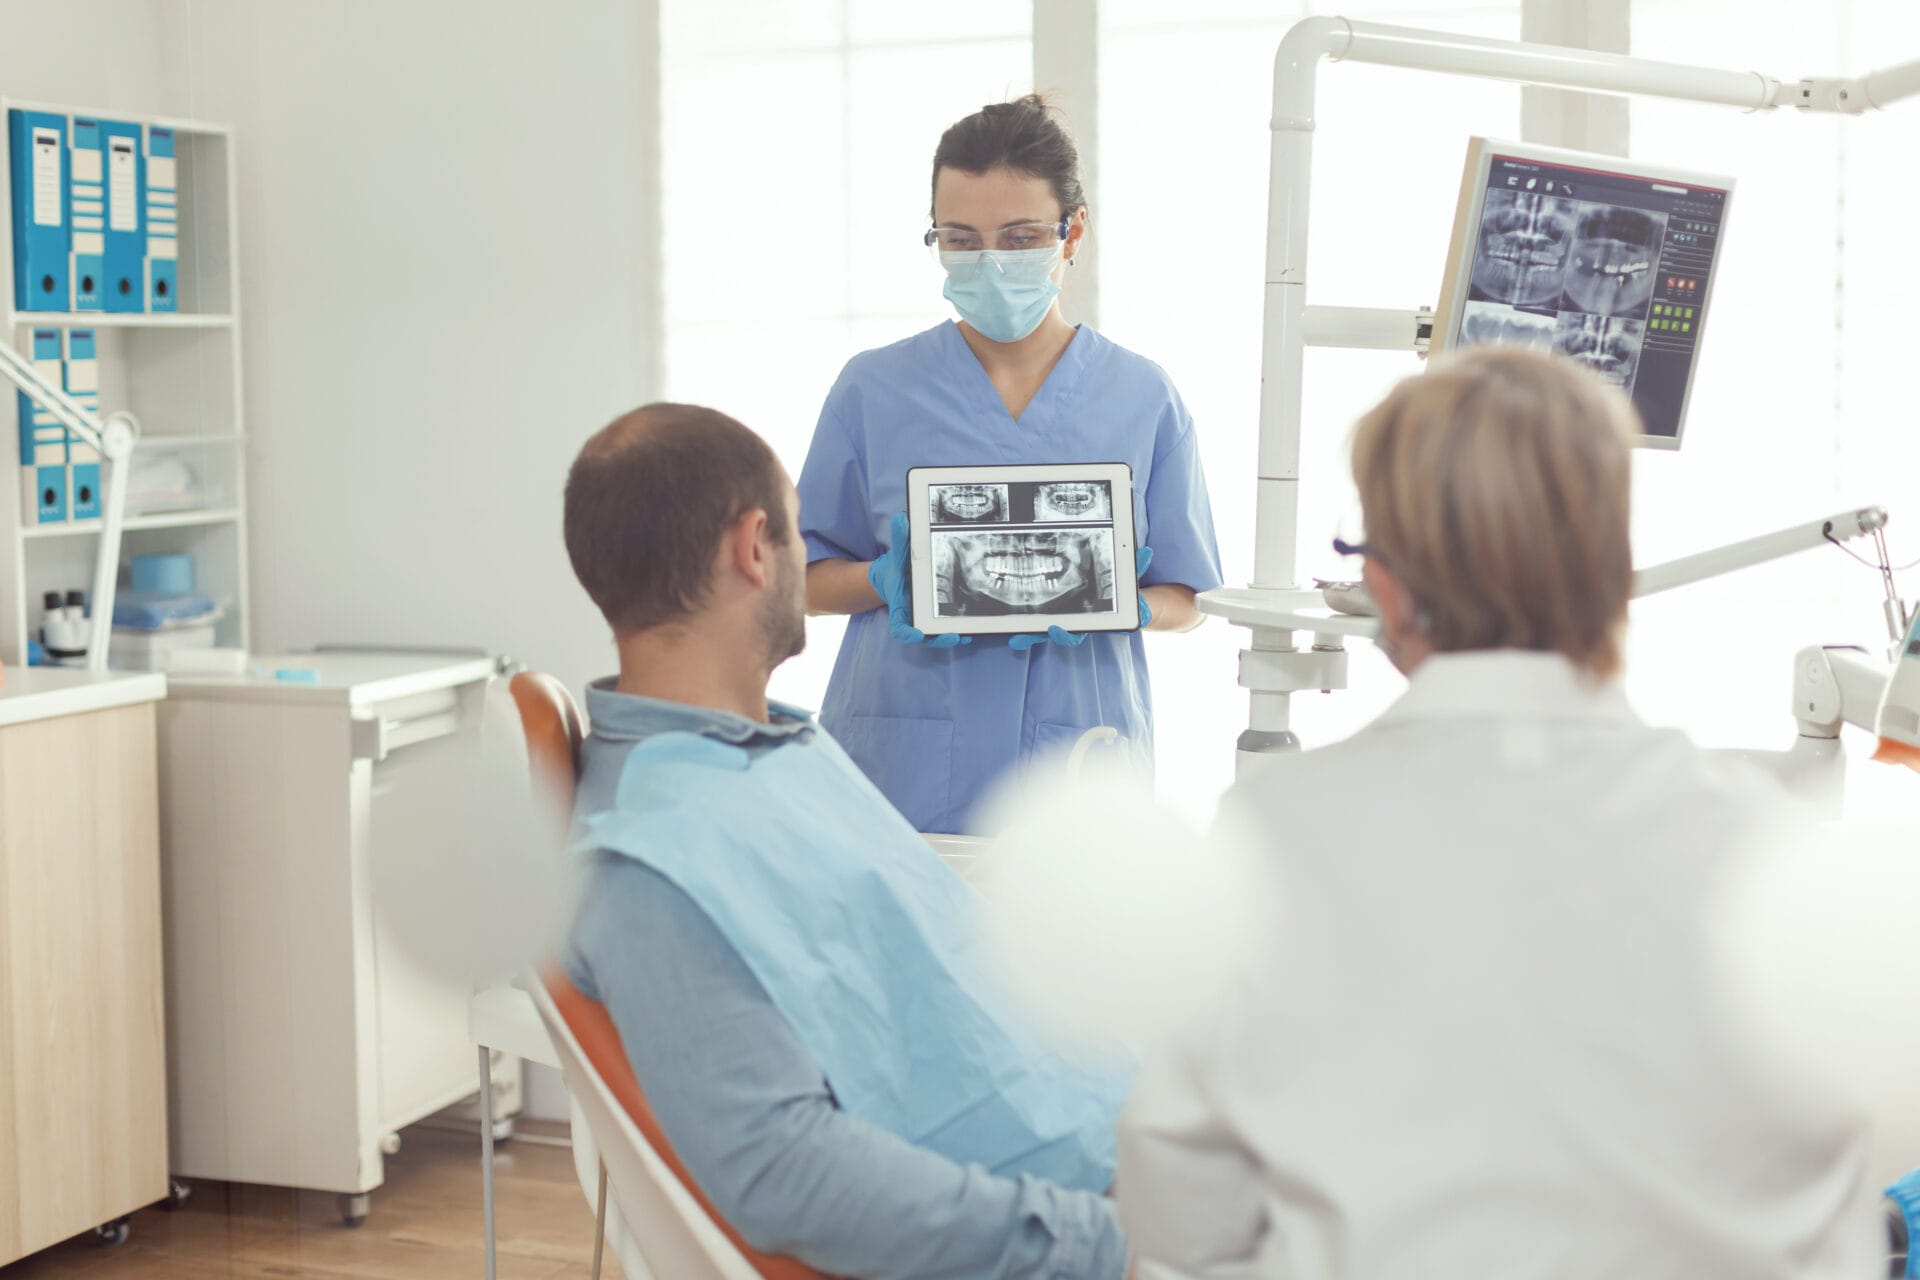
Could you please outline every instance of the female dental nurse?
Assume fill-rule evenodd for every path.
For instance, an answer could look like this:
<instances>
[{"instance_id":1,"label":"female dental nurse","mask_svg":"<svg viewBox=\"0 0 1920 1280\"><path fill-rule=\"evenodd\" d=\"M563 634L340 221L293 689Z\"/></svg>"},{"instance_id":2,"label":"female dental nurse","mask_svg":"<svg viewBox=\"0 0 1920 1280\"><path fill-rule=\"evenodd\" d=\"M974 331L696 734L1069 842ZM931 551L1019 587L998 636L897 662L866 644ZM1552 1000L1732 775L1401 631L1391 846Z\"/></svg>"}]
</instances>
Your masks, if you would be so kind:
<instances>
[{"instance_id":1,"label":"female dental nurse","mask_svg":"<svg viewBox=\"0 0 1920 1280\"><path fill-rule=\"evenodd\" d=\"M1220 564L1192 420L1162 369L1060 315L1056 298L1089 225L1074 145L1039 97L987 106L945 131L933 158L931 247L948 274L944 294L961 318L850 360L827 398L799 482L810 611L852 615L829 685L820 720L893 804L922 832L968 832L982 792L1002 774L1101 725L1117 730L1127 751L1150 764L1153 721L1143 642L1138 633L1073 633L1054 628L1043 636L925 637L909 624L905 475L914 466L1126 462L1132 469L1143 622L1147 629L1185 631L1200 623L1194 595L1222 584Z\"/></svg>"}]
</instances>

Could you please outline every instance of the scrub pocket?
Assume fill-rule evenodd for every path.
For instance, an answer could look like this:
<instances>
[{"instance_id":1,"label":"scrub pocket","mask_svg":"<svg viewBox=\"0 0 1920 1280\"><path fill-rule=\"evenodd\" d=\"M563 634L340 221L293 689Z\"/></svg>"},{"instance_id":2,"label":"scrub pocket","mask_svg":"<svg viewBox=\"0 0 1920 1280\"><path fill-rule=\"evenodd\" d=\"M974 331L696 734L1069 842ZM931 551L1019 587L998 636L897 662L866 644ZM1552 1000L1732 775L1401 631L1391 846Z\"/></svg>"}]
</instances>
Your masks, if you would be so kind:
<instances>
[{"instance_id":1,"label":"scrub pocket","mask_svg":"<svg viewBox=\"0 0 1920 1280\"><path fill-rule=\"evenodd\" d=\"M950 805L953 726L950 720L850 715L839 738L841 746L883 794L919 832L953 833Z\"/></svg>"},{"instance_id":2,"label":"scrub pocket","mask_svg":"<svg viewBox=\"0 0 1920 1280\"><path fill-rule=\"evenodd\" d=\"M1040 722L1035 725L1031 742L1024 759L1026 765L1064 764L1078 740L1094 726L1071 725L1057 722ZM1137 742L1122 734L1111 743L1097 743L1090 748L1086 758L1089 764L1125 759L1134 765L1151 771L1152 760Z\"/></svg>"},{"instance_id":3,"label":"scrub pocket","mask_svg":"<svg viewBox=\"0 0 1920 1280\"><path fill-rule=\"evenodd\" d=\"M1035 725L1025 762L1030 765L1063 764L1080 737L1095 726L1082 726L1051 722L1040 722ZM1090 757L1113 749L1106 746L1096 746L1089 751Z\"/></svg>"}]
</instances>

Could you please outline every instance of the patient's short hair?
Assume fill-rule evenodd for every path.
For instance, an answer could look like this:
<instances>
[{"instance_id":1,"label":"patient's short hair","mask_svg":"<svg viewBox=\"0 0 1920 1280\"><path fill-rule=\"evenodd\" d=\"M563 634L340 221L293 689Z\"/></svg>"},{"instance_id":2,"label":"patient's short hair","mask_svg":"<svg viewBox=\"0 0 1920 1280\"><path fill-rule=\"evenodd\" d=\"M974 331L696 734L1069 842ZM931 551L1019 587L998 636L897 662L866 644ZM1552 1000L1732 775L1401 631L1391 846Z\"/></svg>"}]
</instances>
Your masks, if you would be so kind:
<instances>
[{"instance_id":1,"label":"patient's short hair","mask_svg":"<svg viewBox=\"0 0 1920 1280\"><path fill-rule=\"evenodd\" d=\"M767 512L769 538L783 546L791 534L786 475L774 452L759 436L731 417L707 407L658 402L629 412L599 431L583 446L568 475L564 507L564 537L576 576L619 637L673 622L699 609L711 586L716 554L723 532L751 510Z\"/></svg>"},{"instance_id":2,"label":"patient's short hair","mask_svg":"<svg viewBox=\"0 0 1920 1280\"><path fill-rule=\"evenodd\" d=\"M1431 371L1403 381L1356 426L1351 459L1370 547L1406 588L1423 615L1427 637L1437 652L1507 648L1558 652L1596 677L1616 674L1633 575L1630 542L1630 436L1638 430L1630 401L1564 357L1483 347L1436 361Z\"/></svg>"}]
</instances>

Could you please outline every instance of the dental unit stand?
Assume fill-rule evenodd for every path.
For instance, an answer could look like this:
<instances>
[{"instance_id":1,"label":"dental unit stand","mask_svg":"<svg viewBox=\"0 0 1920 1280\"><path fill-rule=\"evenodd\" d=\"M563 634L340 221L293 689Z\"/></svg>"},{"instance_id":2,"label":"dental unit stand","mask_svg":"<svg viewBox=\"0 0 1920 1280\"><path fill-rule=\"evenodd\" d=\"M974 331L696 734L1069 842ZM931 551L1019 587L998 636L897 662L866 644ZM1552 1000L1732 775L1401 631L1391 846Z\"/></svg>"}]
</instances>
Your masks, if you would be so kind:
<instances>
[{"instance_id":1,"label":"dental unit stand","mask_svg":"<svg viewBox=\"0 0 1920 1280\"><path fill-rule=\"evenodd\" d=\"M1799 737L1786 751L1735 750L1730 753L1766 769L1786 787L1829 816L1839 816L1844 794L1845 753L1840 740L1841 729L1848 723L1875 735L1892 668L1858 647L1817 645L1801 649L1794 658L1792 704ZM1634 594L1637 599L1718 576L1823 545L1869 535L1875 540L1885 593L1883 608L1889 635L1897 647L1911 618L1895 590L1884 541L1885 510L1869 507L1660 564L1636 573Z\"/></svg>"},{"instance_id":2,"label":"dental unit stand","mask_svg":"<svg viewBox=\"0 0 1920 1280\"><path fill-rule=\"evenodd\" d=\"M1890 673L1885 665L1875 662L1864 649L1851 646L1810 646L1800 651L1794 658L1793 708L1798 734L1791 747L1783 751L1734 750L1731 754L1760 767L1824 817L1839 818L1844 802L1846 753L1841 742L1841 729L1849 724L1875 735L1878 716Z\"/></svg>"},{"instance_id":3,"label":"dental unit stand","mask_svg":"<svg viewBox=\"0 0 1920 1280\"><path fill-rule=\"evenodd\" d=\"M1237 767L1243 775L1265 756L1300 749L1289 718L1292 693L1347 687L1347 637L1375 635L1378 621L1329 611L1323 592L1299 585L1297 553L1304 352L1307 345L1422 352L1431 342L1433 311L1311 306L1306 301L1308 226L1318 69L1321 60L1362 62L1546 87L1707 103L1755 113L1788 105L1808 111L1856 115L1920 93L1920 59L1855 78L1812 78L1788 83L1760 74L1663 62L1603 52L1394 27L1333 17L1311 17L1292 26L1276 51L1271 135L1268 235L1265 278L1254 581L1248 587L1218 589L1199 596L1199 609L1251 629L1251 645L1241 653L1239 683L1250 692L1249 724L1238 740ZM1681 561L1647 573L1681 572ZM1699 578L1685 577L1650 589L1661 590ZM1746 543L1704 557L1734 553Z\"/></svg>"},{"instance_id":4,"label":"dental unit stand","mask_svg":"<svg viewBox=\"0 0 1920 1280\"><path fill-rule=\"evenodd\" d=\"M139 433L138 421L130 414L119 410L101 419L44 378L34 364L6 343L0 343L0 373L15 384L24 394L55 417L65 429L98 451L102 460L101 497L102 516L90 599L91 625L85 669L94 672L106 672L124 521L128 470Z\"/></svg>"}]
</instances>

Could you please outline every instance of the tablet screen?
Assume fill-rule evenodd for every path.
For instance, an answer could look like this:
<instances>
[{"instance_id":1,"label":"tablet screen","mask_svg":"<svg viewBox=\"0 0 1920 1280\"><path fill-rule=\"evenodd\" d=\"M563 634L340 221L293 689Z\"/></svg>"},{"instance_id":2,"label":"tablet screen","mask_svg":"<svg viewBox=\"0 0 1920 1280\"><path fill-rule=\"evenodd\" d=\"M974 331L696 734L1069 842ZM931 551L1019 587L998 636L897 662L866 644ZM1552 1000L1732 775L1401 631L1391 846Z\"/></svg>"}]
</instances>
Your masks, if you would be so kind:
<instances>
[{"instance_id":1,"label":"tablet screen","mask_svg":"<svg viewBox=\"0 0 1920 1280\"><path fill-rule=\"evenodd\" d=\"M928 485L929 543L934 580L933 611L941 619L986 618L1038 615L1106 614L1115 612L1115 534L1113 485L1105 479L989 482L985 483L935 483Z\"/></svg>"}]
</instances>

